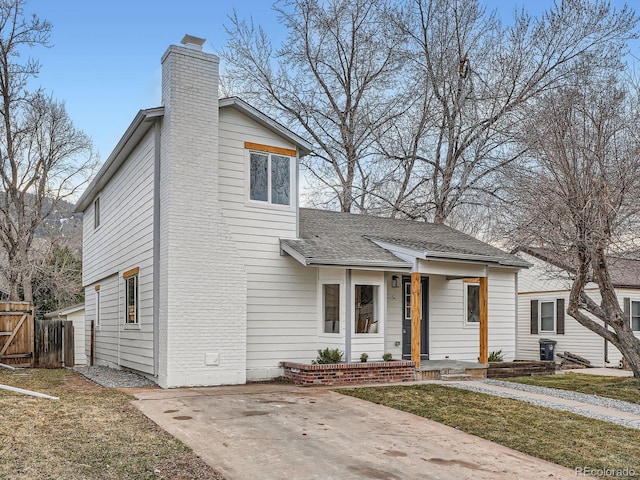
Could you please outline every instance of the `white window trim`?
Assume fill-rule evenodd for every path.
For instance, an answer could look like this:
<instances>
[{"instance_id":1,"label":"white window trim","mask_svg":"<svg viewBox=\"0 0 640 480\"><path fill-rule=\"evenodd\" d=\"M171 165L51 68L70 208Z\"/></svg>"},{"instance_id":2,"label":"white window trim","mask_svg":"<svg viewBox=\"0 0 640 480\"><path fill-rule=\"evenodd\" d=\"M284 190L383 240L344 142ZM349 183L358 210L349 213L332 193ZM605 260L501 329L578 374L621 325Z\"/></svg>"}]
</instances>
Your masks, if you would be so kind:
<instances>
[{"instance_id":1,"label":"white window trim","mask_svg":"<svg viewBox=\"0 0 640 480\"><path fill-rule=\"evenodd\" d=\"M467 282L463 281L463 323L465 328L473 328L478 329L480 322L472 322L468 321L468 314L467 316L468 311L467 307L468 297L468 286L476 286L479 288L480 284L477 282Z\"/></svg>"},{"instance_id":2,"label":"white window trim","mask_svg":"<svg viewBox=\"0 0 640 480\"><path fill-rule=\"evenodd\" d=\"M297 158L283 154L267 152L253 149L245 149L245 173L246 177L245 186L245 203L250 206L264 208L289 211L296 209L297 201L297 172L295 167ZM277 155L289 158L289 205L275 204L271 202L271 155ZM268 166L267 170L268 176L267 192L268 196L268 200L264 201L251 199L251 153L256 153L268 156Z\"/></svg>"},{"instance_id":3,"label":"white window trim","mask_svg":"<svg viewBox=\"0 0 640 480\"><path fill-rule=\"evenodd\" d=\"M552 300L538 300L538 332L539 334L543 333L547 334L551 333L555 334L557 329L557 310L556 299ZM553 303L553 330L542 330L542 303Z\"/></svg>"},{"instance_id":4,"label":"white window trim","mask_svg":"<svg viewBox=\"0 0 640 480\"><path fill-rule=\"evenodd\" d=\"M318 293L319 299L318 306L319 304L319 336L331 339L337 339L345 336L345 330L344 305L345 299L344 282L327 279L319 282L319 289ZM324 285L338 285L339 289L339 305L338 314L339 330L337 333L325 332L324 327L325 327L324 322L325 307L324 300Z\"/></svg>"},{"instance_id":5,"label":"white window trim","mask_svg":"<svg viewBox=\"0 0 640 480\"><path fill-rule=\"evenodd\" d=\"M634 330L633 327L633 304L635 303L640 304L640 300L635 300L631 299L630 302L630 307L629 318L630 324L629 326L633 332L640 332L640 330Z\"/></svg>"},{"instance_id":6,"label":"white window trim","mask_svg":"<svg viewBox=\"0 0 640 480\"><path fill-rule=\"evenodd\" d=\"M379 282L368 280L352 279L351 293L352 305L350 306L352 314L352 319L351 334L358 338L374 338L383 337L384 335L386 305L384 302L385 295L383 295L384 291L384 284ZM377 320L378 324L377 333L369 333L365 332L361 333L356 332L357 323L356 316L356 310L355 293L356 285L369 286L377 287Z\"/></svg>"},{"instance_id":7,"label":"white window trim","mask_svg":"<svg viewBox=\"0 0 640 480\"><path fill-rule=\"evenodd\" d=\"M100 201L100 197L98 197L94 200L93 204L94 224L94 230L96 230L100 228L101 224L101 214Z\"/></svg>"}]
</instances>

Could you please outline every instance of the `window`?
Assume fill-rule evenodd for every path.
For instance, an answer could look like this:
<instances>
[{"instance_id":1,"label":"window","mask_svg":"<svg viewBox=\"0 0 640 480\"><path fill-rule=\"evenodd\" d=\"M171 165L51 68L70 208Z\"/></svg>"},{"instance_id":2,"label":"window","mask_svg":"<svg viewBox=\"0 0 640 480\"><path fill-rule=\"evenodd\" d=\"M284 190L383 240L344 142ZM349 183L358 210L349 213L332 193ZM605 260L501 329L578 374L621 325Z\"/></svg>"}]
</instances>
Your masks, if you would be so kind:
<instances>
[{"instance_id":1,"label":"window","mask_svg":"<svg viewBox=\"0 0 640 480\"><path fill-rule=\"evenodd\" d=\"M378 314L378 286L370 285L355 285L355 307L356 333L378 333Z\"/></svg>"},{"instance_id":2,"label":"window","mask_svg":"<svg viewBox=\"0 0 640 480\"><path fill-rule=\"evenodd\" d=\"M98 327L100 326L100 320L101 322L100 313L100 287L96 285L95 294L96 294L95 299L95 326Z\"/></svg>"},{"instance_id":3,"label":"window","mask_svg":"<svg viewBox=\"0 0 640 480\"><path fill-rule=\"evenodd\" d=\"M551 301L541 301L539 310L540 312L540 332L555 332L555 302Z\"/></svg>"},{"instance_id":4,"label":"window","mask_svg":"<svg viewBox=\"0 0 640 480\"><path fill-rule=\"evenodd\" d=\"M94 229L97 229L100 225L100 199L99 197L95 199L94 204Z\"/></svg>"},{"instance_id":5,"label":"window","mask_svg":"<svg viewBox=\"0 0 640 480\"><path fill-rule=\"evenodd\" d=\"M324 333L340 333L340 284L323 284L323 291Z\"/></svg>"},{"instance_id":6,"label":"window","mask_svg":"<svg viewBox=\"0 0 640 480\"><path fill-rule=\"evenodd\" d=\"M290 205L291 181L291 161L290 157L272 153L254 152L250 152L250 176L249 199L256 201L260 201L278 205Z\"/></svg>"},{"instance_id":7,"label":"window","mask_svg":"<svg viewBox=\"0 0 640 480\"><path fill-rule=\"evenodd\" d=\"M135 268L128 271L123 274L123 278L125 279L125 324L138 324L139 319L138 304L138 278L139 268Z\"/></svg>"},{"instance_id":8,"label":"window","mask_svg":"<svg viewBox=\"0 0 640 480\"><path fill-rule=\"evenodd\" d=\"M411 320L412 311L411 300L411 284L408 280L404 285L404 316L405 320Z\"/></svg>"},{"instance_id":9,"label":"window","mask_svg":"<svg viewBox=\"0 0 640 480\"><path fill-rule=\"evenodd\" d=\"M480 289L479 284L475 283L465 283L465 321L468 323L478 324L480 320L479 316L480 310L480 302L479 295Z\"/></svg>"},{"instance_id":10,"label":"window","mask_svg":"<svg viewBox=\"0 0 640 480\"><path fill-rule=\"evenodd\" d=\"M634 331L640 331L640 301L631 301L631 329Z\"/></svg>"}]
</instances>

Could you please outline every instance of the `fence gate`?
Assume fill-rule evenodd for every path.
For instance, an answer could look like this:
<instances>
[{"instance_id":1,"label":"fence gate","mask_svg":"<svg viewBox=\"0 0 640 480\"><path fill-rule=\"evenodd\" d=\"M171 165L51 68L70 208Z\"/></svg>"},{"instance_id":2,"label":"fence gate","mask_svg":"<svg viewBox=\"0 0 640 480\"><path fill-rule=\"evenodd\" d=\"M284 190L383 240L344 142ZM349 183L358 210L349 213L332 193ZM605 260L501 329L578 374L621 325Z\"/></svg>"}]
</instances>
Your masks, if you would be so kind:
<instances>
[{"instance_id":1,"label":"fence gate","mask_svg":"<svg viewBox=\"0 0 640 480\"><path fill-rule=\"evenodd\" d=\"M28 367L33 365L34 355L34 320L32 307L29 303L23 302L6 302L0 304L0 363L16 366Z\"/></svg>"},{"instance_id":2,"label":"fence gate","mask_svg":"<svg viewBox=\"0 0 640 480\"><path fill-rule=\"evenodd\" d=\"M35 320L35 334L34 367L41 368L61 368L64 366L74 366L74 339L73 326L71 321L61 320Z\"/></svg>"}]
</instances>

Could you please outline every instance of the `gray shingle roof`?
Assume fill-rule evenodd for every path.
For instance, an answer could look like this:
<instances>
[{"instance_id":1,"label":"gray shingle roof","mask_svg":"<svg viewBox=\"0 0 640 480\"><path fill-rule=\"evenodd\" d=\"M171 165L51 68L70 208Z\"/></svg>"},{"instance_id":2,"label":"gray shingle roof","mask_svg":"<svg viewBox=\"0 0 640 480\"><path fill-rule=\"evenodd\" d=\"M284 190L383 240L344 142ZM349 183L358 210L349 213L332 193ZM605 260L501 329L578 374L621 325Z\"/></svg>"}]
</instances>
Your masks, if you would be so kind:
<instances>
[{"instance_id":1,"label":"gray shingle roof","mask_svg":"<svg viewBox=\"0 0 640 480\"><path fill-rule=\"evenodd\" d=\"M640 260L627 258L608 256L607 259L611 280L615 288L640 288ZM533 256L558 267L572 274L575 273L574 261L568 256L556 253L546 249L541 248L521 246L514 250L514 252L522 252Z\"/></svg>"},{"instance_id":2,"label":"gray shingle roof","mask_svg":"<svg viewBox=\"0 0 640 480\"><path fill-rule=\"evenodd\" d=\"M413 266L380 245L389 244L401 249L415 251L428 258L461 259L485 263L519 267L525 267L530 264L518 258L468 235L444 225L422 222L301 208L299 217L300 225L300 239L282 239L281 244L284 250L302 258L308 266L313 264L408 268Z\"/></svg>"}]
</instances>

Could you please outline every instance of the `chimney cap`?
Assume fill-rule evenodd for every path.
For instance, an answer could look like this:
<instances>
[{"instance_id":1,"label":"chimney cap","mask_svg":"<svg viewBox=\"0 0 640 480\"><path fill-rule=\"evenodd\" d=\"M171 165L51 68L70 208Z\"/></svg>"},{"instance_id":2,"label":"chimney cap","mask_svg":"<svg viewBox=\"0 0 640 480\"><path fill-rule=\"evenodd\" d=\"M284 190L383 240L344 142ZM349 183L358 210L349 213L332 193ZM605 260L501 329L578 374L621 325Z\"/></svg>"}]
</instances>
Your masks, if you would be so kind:
<instances>
[{"instance_id":1,"label":"chimney cap","mask_svg":"<svg viewBox=\"0 0 640 480\"><path fill-rule=\"evenodd\" d=\"M186 34L180 42L187 48L188 48L200 51L202 50L202 47L206 40L202 38Z\"/></svg>"}]
</instances>

